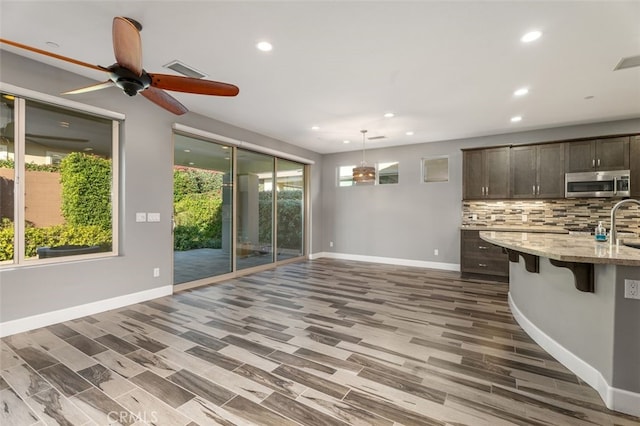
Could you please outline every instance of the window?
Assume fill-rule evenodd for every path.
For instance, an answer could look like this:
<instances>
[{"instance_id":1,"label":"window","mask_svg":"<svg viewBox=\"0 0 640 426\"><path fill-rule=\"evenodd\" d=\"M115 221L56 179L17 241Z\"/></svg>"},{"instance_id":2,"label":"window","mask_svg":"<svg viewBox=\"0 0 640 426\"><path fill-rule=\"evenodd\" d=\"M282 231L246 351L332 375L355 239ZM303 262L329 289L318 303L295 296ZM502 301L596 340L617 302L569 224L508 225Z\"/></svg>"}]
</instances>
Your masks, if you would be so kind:
<instances>
[{"instance_id":1,"label":"window","mask_svg":"<svg viewBox=\"0 0 640 426\"><path fill-rule=\"evenodd\" d=\"M45 259L113 252L116 225L117 197L117 166L114 162L114 153L117 146L119 123L111 119L30 99L16 98L9 94L1 94L2 138L0 144L6 147L6 159L0 160L0 261L4 263L22 264Z\"/></svg>"},{"instance_id":2,"label":"window","mask_svg":"<svg viewBox=\"0 0 640 426\"><path fill-rule=\"evenodd\" d=\"M399 162L386 162L384 163L378 163L378 184L397 184L399 181Z\"/></svg>"},{"instance_id":3,"label":"window","mask_svg":"<svg viewBox=\"0 0 640 426\"><path fill-rule=\"evenodd\" d=\"M440 156L438 157L422 158L422 179L423 183L434 182L448 182L449 178L448 160L448 156Z\"/></svg>"},{"instance_id":4,"label":"window","mask_svg":"<svg viewBox=\"0 0 640 426\"><path fill-rule=\"evenodd\" d=\"M342 187L349 186L354 186L353 175L353 168L357 166L353 165L350 165L348 166L340 166L338 170L338 186Z\"/></svg>"}]
</instances>

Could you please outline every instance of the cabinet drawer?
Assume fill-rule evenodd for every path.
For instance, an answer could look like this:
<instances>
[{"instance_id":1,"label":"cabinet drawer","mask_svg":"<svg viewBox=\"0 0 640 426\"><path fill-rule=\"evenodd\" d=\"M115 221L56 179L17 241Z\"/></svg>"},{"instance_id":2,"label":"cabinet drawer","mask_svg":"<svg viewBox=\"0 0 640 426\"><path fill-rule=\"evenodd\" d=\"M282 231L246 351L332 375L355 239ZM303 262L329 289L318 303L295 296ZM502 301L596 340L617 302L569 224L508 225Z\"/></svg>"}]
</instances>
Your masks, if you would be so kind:
<instances>
[{"instance_id":1,"label":"cabinet drawer","mask_svg":"<svg viewBox=\"0 0 640 426\"><path fill-rule=\"evenodd\" d=\"M468 273L508 277L509 273L509 264L508 255L502 251L502 247L496 246L485 241L479 237L479 231L465 230L461 230L461 273Z\"/></svg>"}]
</instances>

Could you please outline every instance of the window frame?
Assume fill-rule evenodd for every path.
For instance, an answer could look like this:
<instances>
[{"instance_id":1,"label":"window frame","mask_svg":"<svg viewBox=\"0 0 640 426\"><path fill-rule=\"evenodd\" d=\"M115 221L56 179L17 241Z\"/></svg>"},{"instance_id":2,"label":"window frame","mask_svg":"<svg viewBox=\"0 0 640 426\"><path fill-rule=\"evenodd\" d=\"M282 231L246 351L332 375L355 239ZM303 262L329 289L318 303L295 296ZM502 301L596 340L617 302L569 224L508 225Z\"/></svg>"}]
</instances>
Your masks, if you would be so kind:
<instances>
[{"instance_id":1,"label":"window frame","mask_svg":"<svg viewBox=\"0 0 640 426\"><path fill-rule=\"evenodd\" d=\"M69 100L0 82L0 92L6 94L14 96L14 121L15 125L14 150L14 255L12 260L0 262L0 269L19 268L46 264L72 262L81 259L113 257L118 256L119 250L120 197L121 195L119 178L120 174L120 127L125 118L123 114ZM25 219L26 149L26 101L45 103L59 108L97 117L111 121L111 209L112 225L111 229L112 241L111 250L107 252L46 258L42 259L35 258L27 259L25 255Z\"/></svg>"}]
</instances>

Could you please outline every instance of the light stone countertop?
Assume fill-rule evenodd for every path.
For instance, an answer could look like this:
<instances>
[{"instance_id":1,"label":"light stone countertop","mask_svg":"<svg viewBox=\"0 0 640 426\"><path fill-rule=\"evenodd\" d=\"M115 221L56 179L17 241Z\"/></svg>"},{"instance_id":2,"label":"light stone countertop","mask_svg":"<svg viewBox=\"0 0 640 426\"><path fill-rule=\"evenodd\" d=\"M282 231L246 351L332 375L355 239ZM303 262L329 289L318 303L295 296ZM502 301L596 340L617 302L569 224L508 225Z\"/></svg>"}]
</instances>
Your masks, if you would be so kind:
<instances>
[{"instance_id":1,"label":"light stone countertop","mask_svg":"<svg viewBox=\"0 0 640 426\"><path fill-rule=\"evenodd\" d=\"M532 226L520 225L522 226L504 225L463 225L459 227L461 230L490 231L518 232L547 233L568 234L568 231L564 228L560 226L552 226L546 225Z\"/></svg>"},{"instance_id":2,"label":"light stone countertop","mask_svg":"<svg viewBox=\"0 0 640 426\"><path fill-rule=\"evenodd\" d=\"M629 266L640 266L640 249L625 246L621 243L616 246L612 246L607 242L596 242L592 236L522 232L511 232L481 231L479 237L488 242L500 246L518 251L561 261L600 264L609 264ZM639 242L635 238L633 242Z\"/></svg>"}]
</instances>

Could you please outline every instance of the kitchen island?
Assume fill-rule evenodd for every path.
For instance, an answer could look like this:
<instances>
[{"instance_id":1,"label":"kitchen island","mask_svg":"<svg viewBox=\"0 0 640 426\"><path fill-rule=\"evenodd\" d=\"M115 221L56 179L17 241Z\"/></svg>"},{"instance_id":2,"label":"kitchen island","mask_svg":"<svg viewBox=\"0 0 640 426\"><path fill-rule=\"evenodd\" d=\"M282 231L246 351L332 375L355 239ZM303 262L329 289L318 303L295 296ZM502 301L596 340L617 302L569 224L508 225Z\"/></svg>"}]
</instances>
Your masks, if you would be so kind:
<instances>
[{"instance_id":1,"label":"kitchen island","mask_svg":"<svg viewBox=\"0 0 640 426\"><path fill-rule=\"evenodd\" d=\"M624 298L626 280L640 280L640 249L594 241L593 237L558 234L482 231L479 238L506 249L510 258L509 303L514 317L523 329L540 345L564 365L599 392L607 407L636 416L640 415L640 300Z\"/></svg>"}]
</instances>

